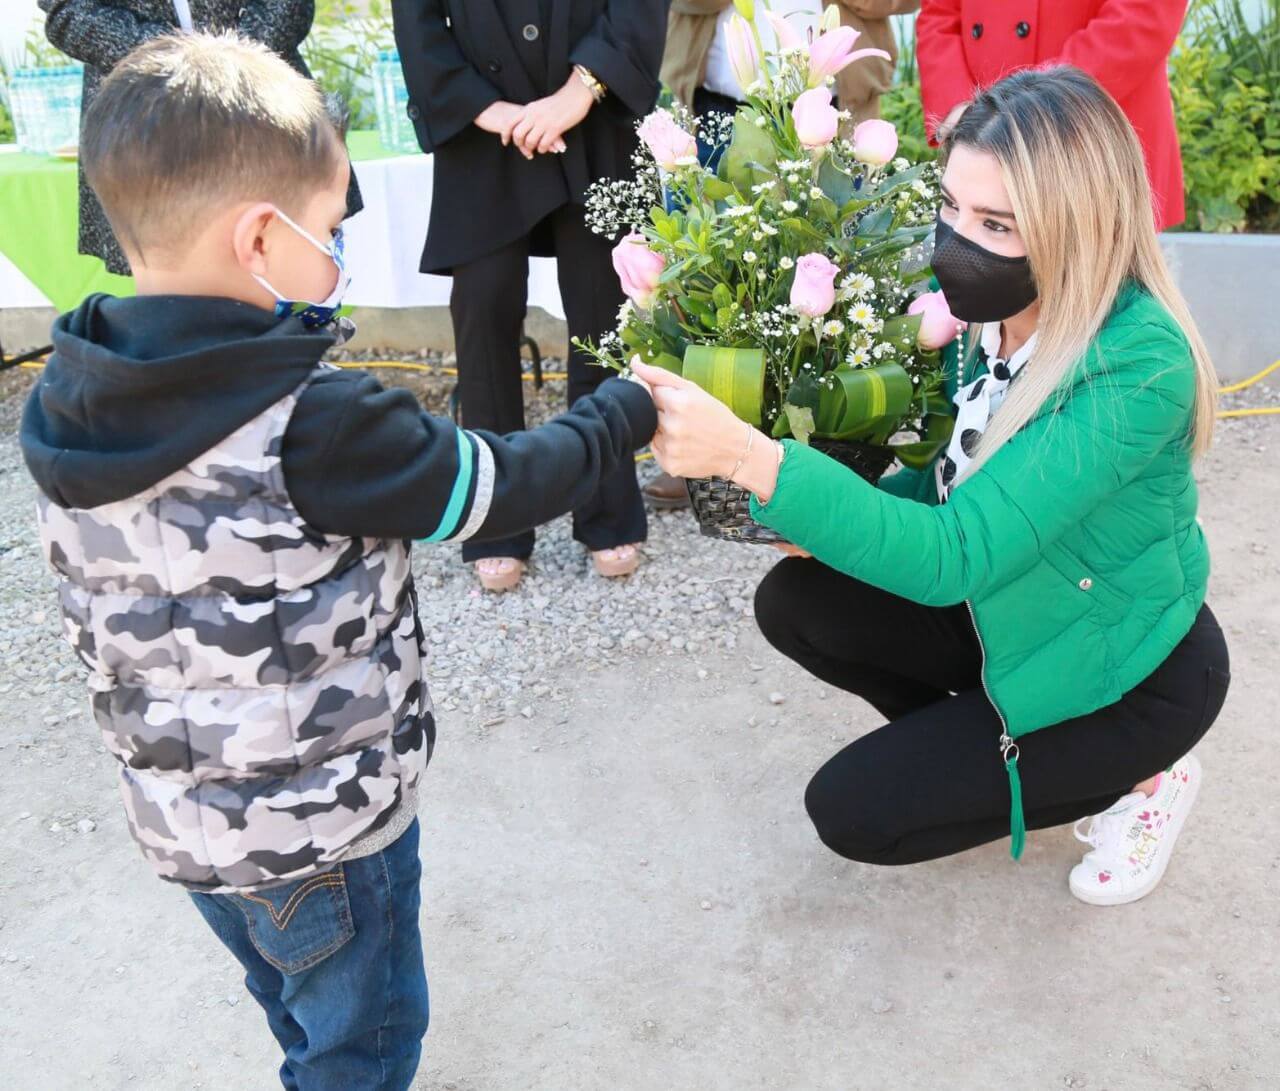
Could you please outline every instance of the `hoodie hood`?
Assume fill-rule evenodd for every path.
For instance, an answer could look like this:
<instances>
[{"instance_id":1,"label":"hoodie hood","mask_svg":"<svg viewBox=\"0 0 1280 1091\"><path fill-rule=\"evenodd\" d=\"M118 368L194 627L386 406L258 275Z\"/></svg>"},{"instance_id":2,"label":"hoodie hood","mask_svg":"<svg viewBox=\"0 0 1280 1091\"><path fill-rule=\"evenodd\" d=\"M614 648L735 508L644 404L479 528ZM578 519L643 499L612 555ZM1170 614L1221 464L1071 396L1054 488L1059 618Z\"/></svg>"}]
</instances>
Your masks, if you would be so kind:
<instances>
[{"instance_id":1,"label":"hoodie hood","mask_svg":"<svg viewBox=\"0 0 1280 1091\"><path fill-rule=\"evenodd\" d=\"M75 310L59 317L53 327L53 352L25 407L20 436L25 461L41 490L60 507L89 509L138 494L186 465L301 384L335 340L330 333L306 329L298 318L281 319L251 304L226 299L182 296L152 296L123 299L93 294Z\"/></svg>"}]
</instances>

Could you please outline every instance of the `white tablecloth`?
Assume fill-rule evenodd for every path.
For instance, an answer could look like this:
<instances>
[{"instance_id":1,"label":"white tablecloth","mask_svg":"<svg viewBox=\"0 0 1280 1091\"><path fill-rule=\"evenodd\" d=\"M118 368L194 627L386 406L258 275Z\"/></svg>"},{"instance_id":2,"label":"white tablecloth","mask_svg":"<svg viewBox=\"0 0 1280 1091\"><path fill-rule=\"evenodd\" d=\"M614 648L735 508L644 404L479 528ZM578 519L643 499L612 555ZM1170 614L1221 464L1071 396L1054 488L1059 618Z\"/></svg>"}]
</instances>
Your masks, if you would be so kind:
<instances>
[{"instance_id":1,"label":"white tablecloth","mask_svg":"<svg viewBox=\"0 0 1280 1091\"><path fill-rule=\"evenodd\" d=\"M346 257L353 281L344 302L357 306L393 308L448 306L452 278L418 273L421 250L426 234L433 184L433 159L426 155L412 155L355 163L365 208L346 227ZM554 260L536 257L530 261L529 305L541 307L556 317L564 318ZM0 308L51 306L47 298L0 253Z\"/></svg>"}]
</instances>

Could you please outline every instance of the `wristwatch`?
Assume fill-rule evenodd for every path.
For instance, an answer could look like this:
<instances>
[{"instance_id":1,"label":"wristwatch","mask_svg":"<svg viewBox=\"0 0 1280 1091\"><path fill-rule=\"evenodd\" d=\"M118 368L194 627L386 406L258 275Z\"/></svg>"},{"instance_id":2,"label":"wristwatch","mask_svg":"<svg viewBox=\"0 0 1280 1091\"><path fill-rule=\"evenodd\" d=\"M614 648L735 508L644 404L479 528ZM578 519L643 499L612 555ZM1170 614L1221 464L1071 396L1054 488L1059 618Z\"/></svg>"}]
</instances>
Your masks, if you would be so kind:
<instances>
[{"instance_id":1,"label":"wristwatch","mask_svg":"<svg viewBox=\"0 0 1280 1091\"><path fill-rule=\"evenodd\" d=\"M580 80L590 92L595 102L600 102L606 96L608 89L588 68L580 64L574 64L574 70Z\"/></svg>"}]
</instances>

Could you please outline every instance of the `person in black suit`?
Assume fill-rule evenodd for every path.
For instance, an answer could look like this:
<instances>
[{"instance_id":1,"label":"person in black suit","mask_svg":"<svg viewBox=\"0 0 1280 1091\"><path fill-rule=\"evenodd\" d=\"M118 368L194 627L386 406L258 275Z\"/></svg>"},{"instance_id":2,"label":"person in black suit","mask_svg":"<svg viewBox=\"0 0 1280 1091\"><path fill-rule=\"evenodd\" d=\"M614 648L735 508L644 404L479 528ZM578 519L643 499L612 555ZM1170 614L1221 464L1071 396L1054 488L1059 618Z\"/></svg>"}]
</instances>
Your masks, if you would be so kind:
<instances>
[{"instance_id":1,"label":"person in black suit","mask_svg":"<svg viewBox=\"0 0 1280 1091\"><path fill-rule=\"evenodd\" d=\"M582 201L593 180L630 174L636 121L655 106L668 0L392 0L395 34L409 96L408 112L423 150L435 154L433 203L420 271L454 275L451 305L457 348L461 410L465 425L507 433L524 427L518 344L526 308L528 257L555 255L570 336L592 339L613 328L623 295L610 261L611 243L587 229ZM648 526L633 464L607 476L594 500L574 513L574 537L586 546L603 576L633 572ZM501 590L518 584L533 547L533 532L509 540L464 546L463 559L475 562L483 586ZM594 389L608 374L575 349L569 357L569 403Z\"/></svg>"}]
</instances>

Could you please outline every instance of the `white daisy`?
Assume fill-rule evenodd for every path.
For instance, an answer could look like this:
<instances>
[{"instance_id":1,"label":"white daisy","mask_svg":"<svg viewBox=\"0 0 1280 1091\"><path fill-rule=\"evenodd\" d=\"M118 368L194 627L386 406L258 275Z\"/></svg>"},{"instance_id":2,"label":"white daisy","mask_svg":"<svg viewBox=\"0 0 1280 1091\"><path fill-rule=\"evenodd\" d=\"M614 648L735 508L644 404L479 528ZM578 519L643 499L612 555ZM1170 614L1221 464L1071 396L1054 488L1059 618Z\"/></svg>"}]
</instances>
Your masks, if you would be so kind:
<instances>
[{"instance_id":1,"label":"white daisy","mask_svg":"<svg viewBox=\"0 0 1280 1091\"><path fill-rule=\"evenodd\" d=\"M799 208L798 203L793 200L787 200L782 203L782 209L788 213L795 213Z\"/></svg>"}]
</instances>

